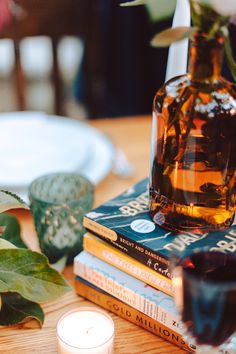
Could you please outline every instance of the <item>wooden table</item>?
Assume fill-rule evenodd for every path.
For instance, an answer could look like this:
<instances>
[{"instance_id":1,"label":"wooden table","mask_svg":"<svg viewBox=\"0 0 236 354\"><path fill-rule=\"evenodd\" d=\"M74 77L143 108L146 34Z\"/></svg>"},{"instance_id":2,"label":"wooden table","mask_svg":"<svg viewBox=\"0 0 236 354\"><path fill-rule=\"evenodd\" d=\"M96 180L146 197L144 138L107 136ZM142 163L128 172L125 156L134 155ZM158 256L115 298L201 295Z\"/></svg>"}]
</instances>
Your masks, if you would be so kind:
<instances>
[{"instance_id":1,"label":"wooden table","mask_svg":"<svg viewBox=\"0 0 236 354\"><path fill-rule=\"evenodd\" d=\"M151 117L133 117L118 119L93 121L91 124L99 129L109 136L115 144L124 150L128 157L135 167L135 176L125 179L117 176L111 173L97 186L95 194L95 204L97 205L114 196L121 192L134 183L135 183L149 174L149 155L151 123ZM43 306L45 313L45 322L42 329L26 328L27 326L31 327L31 322L26 326L6 328L0 328L0 353L7 354L30 354L34 353L41 354L53 354L57 353L56 335L56 324L60 316L67 311L82 305L87 305L91 306L92 304L77 296L74 291L72 291L54 302ZM147 353L154 354L187 353L175 346L113 314L111 314L114 320L116 329L115 344L115 354L140 354ZM32 249L38 250L37 241L30 212L20 210L16 212L22 225L22 231L24 239ZM73 284L74 275L71 266L65 269L64 274L67 279Z\"/></svg>"}]
</instances>

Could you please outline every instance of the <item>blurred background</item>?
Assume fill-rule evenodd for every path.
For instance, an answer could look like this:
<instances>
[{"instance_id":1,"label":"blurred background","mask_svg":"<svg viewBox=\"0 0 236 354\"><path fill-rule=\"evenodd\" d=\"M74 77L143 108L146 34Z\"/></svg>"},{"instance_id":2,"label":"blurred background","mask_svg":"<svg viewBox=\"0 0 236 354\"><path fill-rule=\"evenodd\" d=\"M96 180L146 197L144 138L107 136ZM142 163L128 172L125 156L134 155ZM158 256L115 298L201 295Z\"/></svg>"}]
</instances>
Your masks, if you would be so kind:
<instances>
[{"instance_id":1,"label":"blurred background","mask_svg":"<svg viewBox=\"0 0 236 354\"><path fill-rule=\"evenodd\" d=\"M151 113L153 95L164 82L168 49L151 48L150 40L155 33L171 25L171 20L164 20L158 23L151 21L150 17L144 6L122 8L118 0L0 0L0 111L4 112L18 110L36 110L68 116L79 119L91 119L103 117L112 117ZM225 65L224 73L228 78L232 79ZM235 29L232 25L232 32L235 36Z\"/></svg>"},{"instance_id":2,"label":"blurred background","mask_svg":"<svg viewBox=\"0 0 236 354\"><path fill-rule=\"evenodd\" d=\"M0 0L0 111L25 110L36 110L59 114L81 119L141 114L151 112L152 99L156 91L164 81L167 49L153 49L149 43L154 33L169 25L166 21L156 24L151 21L144 6L125 8L119 7L120 1L114 0Z\"/></svg>"}]
</instances>

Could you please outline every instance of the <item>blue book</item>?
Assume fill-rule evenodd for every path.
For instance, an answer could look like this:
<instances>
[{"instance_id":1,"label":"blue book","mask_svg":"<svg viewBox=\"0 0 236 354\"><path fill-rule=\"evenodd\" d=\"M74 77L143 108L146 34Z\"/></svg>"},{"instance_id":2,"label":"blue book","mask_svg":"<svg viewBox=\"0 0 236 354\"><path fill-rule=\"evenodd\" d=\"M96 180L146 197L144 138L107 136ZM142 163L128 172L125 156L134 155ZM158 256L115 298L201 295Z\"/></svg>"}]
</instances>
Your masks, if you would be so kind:
<instances>
[{"instance_id":1,"label":"blue book","mask_svg":"<svg viewBox=\"0 0 236 354\"><path fill-rule=\"evenodd\" d=\"M180 334L177 312L173 297L166 294L159 290L155 289L143 282L92 255L85 251L83 251L74 258L74 274L82 278L110 294L111 295L159 322Z\"/></svg>"},{"instance_id":2,"label":"blue book","mask_svg":"<svg viewBox=\"0 0 236 354\"><path fill-rule=\"evenodd\" d=\"M170 253L186 254L197 248L201 248L207 246L212 250L217 250L223 252L236 252L236 226L233 226L227 230L207 234L199 235L189 233L176 235L163 229L154 223L149 214L148 207L149 195L148 180L147 178L133 186L118 196L104 203L85 215L84 220L84 226L98 236L118 249L165 276L171 279L171 273L169 267L169 257Z\"/></svg>"},{"instance_id":3,"label":"blue book","mask_svg":"<svg viewBox=\"0 0 236 354\"><path fill-rule=\"evenodd\" d=\"M79 255L74 258L75 290L81 295L84 296L83 292L84 284L87 288L87 298L101 306L104 306L111 311L119 314L123 307L122 302L137 310L139 314L135 321L131 321L139 325L142 320L142 314L150 318L147 323L158 324L159 326L165 326L168 334L174 333L175 341L168 335L170 342L180 345L178 337L182 335L182 330L174 299L168 295L160 291L149 286L143 282L108 264L83 250ZM224 350L219 348L218 354L231 354L235 353L234 348L229 346ZM186 343L184 348L191 352L195 351L196 347L191 343ZM115 312L112 306L113 298L122 301L120 305L115 307ZM100 292L101 296L99 300L94 292L94 289ZM108 301L105 299L108 294L110 297ZM130 317L133 313L128 311ZM125 316L121 314L121 317L127 317Z\"/></svg>"}]
</instances>

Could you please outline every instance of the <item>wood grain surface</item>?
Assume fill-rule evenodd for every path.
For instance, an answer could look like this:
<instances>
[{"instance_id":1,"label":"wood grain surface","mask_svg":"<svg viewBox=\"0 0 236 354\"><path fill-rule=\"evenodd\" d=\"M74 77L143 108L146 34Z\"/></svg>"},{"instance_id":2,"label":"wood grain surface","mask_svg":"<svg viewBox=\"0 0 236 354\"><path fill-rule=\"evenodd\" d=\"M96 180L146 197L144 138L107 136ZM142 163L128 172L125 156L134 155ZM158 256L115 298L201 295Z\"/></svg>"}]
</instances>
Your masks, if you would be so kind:
<instances>
[{"instance_id":1,"label":"wood grain surface","mask_svg":"<svg viewBox=\"0 0 236 354\"><path fill-rule=\"evenodd\" d=\"M135 171L134 176L127 178L122 178L115 175L111 172L96 188L95 195L95 205L98 205L109 198L113 197L149 174L149 159L151 124L151 117L131 117L126 118L106 119L94 121L91 124L101 130L113 141L115 145L123 150L135 167ZM80 306L94 306L93 304L81 298L72 291L56 301L43 306L45 313L45 322L42 329L35 329L33 321L26 325L0 329L0 353L7 354L53 354L57 353L56 332L56 325L58 320L63 313ZM142 354L146 353L153 354L182 354L187 353L175 346L113 314L111 314L114 321L116 330L115 341L115 354ZM38 245L31 216L29 212L20 210L21 211L13 211L18 217L22 226L22 231L25 242L33 249L38 250ZM73 286L74 277L71 265L70 266L64 270L64 275Z\"/></svg>"}]
</instances>

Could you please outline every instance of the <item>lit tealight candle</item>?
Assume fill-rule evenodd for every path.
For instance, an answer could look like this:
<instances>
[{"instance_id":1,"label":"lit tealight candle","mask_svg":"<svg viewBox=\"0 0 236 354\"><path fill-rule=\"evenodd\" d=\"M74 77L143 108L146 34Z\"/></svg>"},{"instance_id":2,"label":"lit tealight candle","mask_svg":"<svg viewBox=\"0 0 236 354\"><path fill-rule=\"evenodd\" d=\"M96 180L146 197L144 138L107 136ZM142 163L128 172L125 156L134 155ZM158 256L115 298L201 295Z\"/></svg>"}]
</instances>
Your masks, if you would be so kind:
<instances>
[{"instance_id":1,"label":"lit tealight candle","mask_svg":"<svg viewBox=\"0 0 236 354\"><path fill-rule=\"evenodd\" d=\"M70 311L62 316L57 325L58 352L61 354L109 354L113 353L114 331L114 323L110 316L105 313L105 312L93 307L83 307Z\"/></svg>"}]
</instances>

